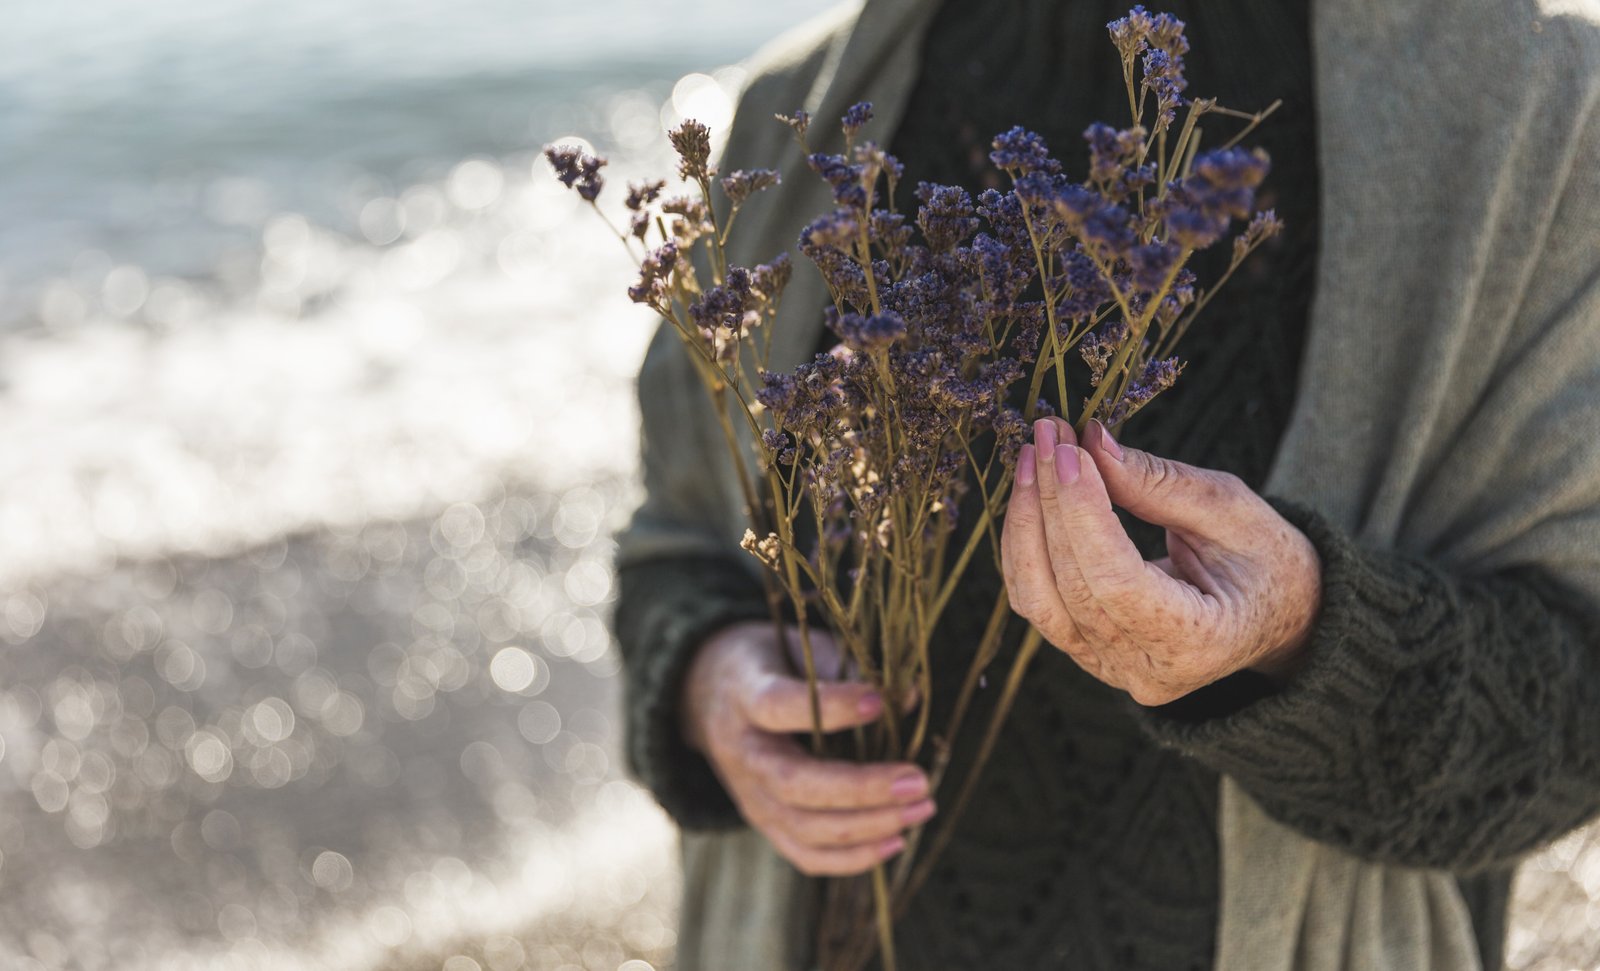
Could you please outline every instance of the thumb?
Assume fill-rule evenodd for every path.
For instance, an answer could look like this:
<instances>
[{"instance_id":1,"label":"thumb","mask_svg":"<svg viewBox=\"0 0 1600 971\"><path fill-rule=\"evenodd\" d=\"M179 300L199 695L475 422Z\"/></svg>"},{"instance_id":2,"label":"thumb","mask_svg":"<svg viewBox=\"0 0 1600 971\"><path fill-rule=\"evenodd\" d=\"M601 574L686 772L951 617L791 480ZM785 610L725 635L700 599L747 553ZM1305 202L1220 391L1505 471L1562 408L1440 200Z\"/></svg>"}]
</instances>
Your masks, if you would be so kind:
<instances>
[{"instance_id":1,"label":"thumb","mask_svg":"<svg viewBox=\"0 0 1600 971\"><path fill-rule=\"evenodd\" d=\"M1083 446L1093 458L1112 502L1143 521L1199 537L1214 539L1228 536L1244 507L1242 501L1248 489L1234 476L1167 459L1117 443L1104 426L1095 420L1085 432Z\"/></svg>"}]
</instances>

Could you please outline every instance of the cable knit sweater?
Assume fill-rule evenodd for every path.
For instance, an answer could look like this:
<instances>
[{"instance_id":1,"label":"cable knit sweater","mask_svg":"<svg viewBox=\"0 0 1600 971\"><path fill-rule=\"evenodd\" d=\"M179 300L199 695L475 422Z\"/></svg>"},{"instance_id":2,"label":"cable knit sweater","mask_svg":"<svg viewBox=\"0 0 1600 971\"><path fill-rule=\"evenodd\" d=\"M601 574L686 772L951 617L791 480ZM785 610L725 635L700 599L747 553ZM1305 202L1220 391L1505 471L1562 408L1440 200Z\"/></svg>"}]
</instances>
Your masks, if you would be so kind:
<instances>
[{"instance_id":1,"label":"cable knit sweater","mask_svg":"<svg viewBox=\"0 0 1600 971\"><path fill-rule=\"evenodd\" d=\"M1593 763L1600 746L1600 686L1600 657L1600 628L1587 606L1531 570L1462 578L1413 558L1363 549L1307 509L1278 505L1315 543L1324 565L1324 601L1303 671L1283 690L1245 672L1158 710L1141 709L1052 651L1037 660L954 844L900 927L903 968L1054 967L1169 970L1211 968L1218 908L1217 774L1238 778L1271 814L1309 835L1368 858L1456 870L1472 913L1486 969L1500 968L1510 868L1518 854L1572 827L1600 805ZM1191 364L1177 388L1148 408L1126 431L1140 447L1263 484L1293 402L1315 263L1317 177L1306 4L1252 0L1228 5L1163 4L1191 23L1191 90L1245 110L1281 96L1286 106L1256 138L1275 158L1267 192L1290 229L1219 297L1183 349ZM1064 0L1005 0L986 4L947 4L929 30L921 78L892 146L917 178L982 188L988 178L984 144L993 133L1018 122L1042 132L1074 170L1083 162L1076 134L1094 119L1121 120L1127 108L1103 25L1126 5ZM713 557L643 563L622 570L615 626L628 666L631 763L668 810L687 828L739 825L736 812L705 761L685 748L677 731L682 675L697 644L722 624L766 616L762 598L743 566ZM936 640L934 663L957 669L976 640L1000 581L991 567L974 567ZM1129 521L1142 550L1157 553L1161 531ZM955 757L958 778L977 738L970 732ZM954 699L938 693L931 703L946 711Z\"/></svg>"}]
</instances>

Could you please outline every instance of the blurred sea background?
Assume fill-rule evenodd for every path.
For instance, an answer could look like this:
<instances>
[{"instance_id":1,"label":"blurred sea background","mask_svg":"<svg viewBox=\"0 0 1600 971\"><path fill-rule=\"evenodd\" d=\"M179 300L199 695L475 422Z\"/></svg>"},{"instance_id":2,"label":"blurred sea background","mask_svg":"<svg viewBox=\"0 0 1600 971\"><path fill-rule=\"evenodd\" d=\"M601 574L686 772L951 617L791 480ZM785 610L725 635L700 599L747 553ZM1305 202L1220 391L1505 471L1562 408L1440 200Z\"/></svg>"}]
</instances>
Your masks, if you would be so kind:
<instances>
[{"instance_id":1,"label":"blurred sea background","mask_svg":"<svg viewBox=\"0 0 1600 971\"><path fill-rule=\"evenodd\" d=\"M724 127L744 74L734 64L764 41L827 6L824 0L551 3L544 0L78 0L12 6L0 35L0 966L18 969L377 969L646 971L670 966L676 886L671 825L625 774L619 749L618 664L606 627L612 588L609 536L633 503L637 417L630 384L653 323L622 296L630 265L615 240L551 178L537 151L547 141L581 138L612 158L611 182L669 170L662 131L685 115ZM1534 858L1522 881L1511 965L1528 971L1600 966L1600 843L1580 832Z\"/></svg>"}]
</instances>

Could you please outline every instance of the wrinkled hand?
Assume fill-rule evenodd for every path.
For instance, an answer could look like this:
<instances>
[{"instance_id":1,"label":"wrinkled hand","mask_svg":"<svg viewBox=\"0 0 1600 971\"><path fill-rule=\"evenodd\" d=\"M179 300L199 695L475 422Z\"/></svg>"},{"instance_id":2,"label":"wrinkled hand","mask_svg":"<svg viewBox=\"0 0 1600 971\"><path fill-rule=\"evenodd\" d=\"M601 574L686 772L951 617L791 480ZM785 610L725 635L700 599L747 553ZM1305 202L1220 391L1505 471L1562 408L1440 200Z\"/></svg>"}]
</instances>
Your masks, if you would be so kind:
<instances>
[{"instance_id":1,"label":"wrinkled hand","mask_svg":"<svg viewBox=\"0 0 1600 971\"><path fill-rule=\"evenodd\" d=\"M1120 445L1097 423L1092 423L1080 448L1069 424L1057 418L1036 423L1033 444L1022 447L1002 540L1003 570L1013 608L1093 677L1126 691L1141 705L1162 705L1240 670L1253 669L1282 681L1297 670L1321 601L1321 565L1311 542L1235 476L1185 465ZM1152 562L1143 560L1112 510L1113 503L1140 519L1166 528L1168 557Z\"/></svg>"},{"instance_id":2,"label":"wrinkled hand","mask_svg":"<svg viewBox=\"0 0 1600 971\"><path fill-rule=\"evenodd\" d=\"M863 872L905 848L901 830L930 819L935 811L926 774L912 763L862 763L816 758L795 736L812 730L811 709L806 681L795 677L770 624L742 623L725 628L701 645L686 678L683 733L691 747L704 753L748 823L763 834L781 854L806 875L851 875ZM823 731L830 733L872 723L882 715L883 698L867 684L826 680L819 689ZM811 638L819 672L838 670L838 648L828 635L813 630ZM799 658L798 632L791 628L787 650Z\"/></svg>"}]
</instances>

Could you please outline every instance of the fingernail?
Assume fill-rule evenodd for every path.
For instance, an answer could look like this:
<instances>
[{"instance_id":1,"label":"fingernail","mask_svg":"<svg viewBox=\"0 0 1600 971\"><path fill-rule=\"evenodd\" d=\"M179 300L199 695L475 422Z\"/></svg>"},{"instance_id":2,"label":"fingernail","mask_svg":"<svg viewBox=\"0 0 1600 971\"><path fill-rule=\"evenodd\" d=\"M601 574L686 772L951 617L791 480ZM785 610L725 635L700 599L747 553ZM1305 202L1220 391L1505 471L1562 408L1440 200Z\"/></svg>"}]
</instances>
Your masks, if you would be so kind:
<instances>
[{"instance_id":1,"label":"fingernail","mask_svg":"<svg viewBox=\"0 0 1600 971\"><path fill-rule=\"evenodd\" d=\"M888 839L879 846L879 856L886 858L892 856L902 851L905 847L906 843L904 838L899 836Z\"/></svg>"},{"instance_id":2,"label":"fingernail","mask_svg":"<svg viewBox=\"0 0 1600 971\"><path fill-rule=\"evenodd\" d=\"M921 797L927 795L927 777L920 773L904 775L891 785L890 794L897 799L909 799Z\"/></svg>"},{"instance_id":3,"label":"fingernail","mask_svg":"<svg viewBox=\"0 0 1600 971\"><path fill-rule=\"evenodd\" d=\"M907 807L902 811L901 818L904 824L910 826L919 824L933 817L936 812L936 804L931 800L926 800Z\"/></svg>"},{"instance_id":4,"label":"fingernail","mask_svg":"<svg viewBox=\"0 0 1600 971\"><path fill-rule=\"evenodd\" d=\"M1057 436L1055 424L1049 419L1041 419L1035 423L1035 443L1038 449L1051 453L1057 445Z\"/></svg>"},{"instance_id":5,"label":"fingernail","mask_svg":"<svg viewBox=\"0 0 1600 971\"><path fill-rule=\"evenodd\" d=\"M1123 457L1123 451L1110 432L1097 418L1094 423L1098 426L1104 451L1114 460L1121 461Z\"/></svg>"},{"instance_id":6,"label":"fingernail","mask_svg":"<svg viewBox=\"0 0 1600 971\"><path fill-rule=\"evenodd\" d=\"M1027 487L1034 485L1036 477L1036 453L1033 445L1023 445L1018 457L1016 471L1017 481L1020 486Z\"/></svg>"},{"instance_id":7,"label":"fingernail","mask_svg":"<svg viewBox=\"0 0 1600 971\"><path fill-rule=\"evenodd\" d=\"M881 713L883 706L883 697L875 692L863 696L858 702L857 708L860 716L864 718L875 718Z\"/></svg>"},{"instance_id":8,"label":"fingernail","mask_svg":"<svg viewBox=\"0 0 1600 971\"><path fill-rule=\"evenodd\" d=\"M1066 485L1075 482L1079 474L1079 462L1077 449L1069 445L1062 445L1057 447L1055 464L1058 480L1061 484Z\"/></svg>"}]
</instances>

